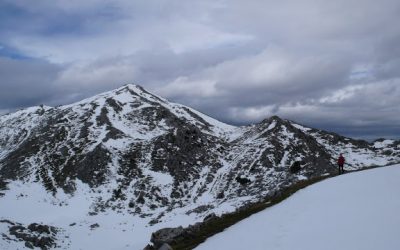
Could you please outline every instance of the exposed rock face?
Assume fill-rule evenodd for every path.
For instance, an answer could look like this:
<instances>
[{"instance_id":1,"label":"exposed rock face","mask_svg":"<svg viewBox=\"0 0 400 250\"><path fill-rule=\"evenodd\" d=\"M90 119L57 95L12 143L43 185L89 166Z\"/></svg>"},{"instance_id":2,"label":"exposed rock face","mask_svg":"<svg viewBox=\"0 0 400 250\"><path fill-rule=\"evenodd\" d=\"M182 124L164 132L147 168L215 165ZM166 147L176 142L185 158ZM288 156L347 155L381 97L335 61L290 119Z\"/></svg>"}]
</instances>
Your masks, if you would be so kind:
<instances>
[{"instance_id":1,"label":"exposed rock face","mask_svg":"<svg viewBox=\"0 0 400 250\"><path fill-rule=\"evenodd\" d=\"M144 250L149 249L172 249L170 245L185 239L192 239L197 236L200 231L209 224L221 218L214 213L210 213L212 214L207 215L202 222L198 222L185 228L181 227L173 228L164 228L157 231L152 234L151 239L153 246L148 245Z\"/></svg>"},{"instance_id":2,"label":"exposed rock face","mask_svg":"<svg viewBox=\"0 0 400 250\"><path fill-rule=\"evenodd\" d=\"M131 214L148 220L150 226L162 222L173 209L181 209L183 214L190 214L206 215L225 203L234 208L271 196L302 179L337 173L336 160L340 152L346 157L345 169L357 169L374 165L384 165L400 161L400 141L380 140L373 143L351 139L332 133L306 127L275 116L264 120L258 124L242 127L235 127L217 121L188 107L170 102L148 92L138 85L127 85L116 90L104 93L71 105L56 107L34 107L11 114L0 116L0 200L10 183L17 181L24 183L40 183L47 191L49 196L54 196L61 191L73 197L79 185L86 185L94 192L90 194L91 203L89 215L95 215L110 209Z\"/></svg>"},{"instance_id":3,"label":"exposed rock face","mask_svg":"<svg viewBox=\"0 0 400 250\"><path fill-rule=\"evenodd\" d=\"M156 232L153 233L151 237L151 241L154 245L156 249L158 249L166 243L167 244L171 243L174 239L175 238L181 235L184 231L182 227L179 227L175 228L167 228L161 229Z\"/></svg>"},{"instance_id":4,"label":"exposed rock face","mask_svg":"<svg viewBox=\"0 0 400 250\"><path fill-rule=\"evenodd\" d=\"M51 226L34 223L30 224L26 227L19 223L12 222L8 220L0 220L0 224L7 224L9 229L8 230L8 234L2 234L3 239L10 241L21 241L25 242L25 247L33 249L37 247L44 250L57 247L56 241L56 237L58 232L57 228Z\"/></svg>"}]
</instances>

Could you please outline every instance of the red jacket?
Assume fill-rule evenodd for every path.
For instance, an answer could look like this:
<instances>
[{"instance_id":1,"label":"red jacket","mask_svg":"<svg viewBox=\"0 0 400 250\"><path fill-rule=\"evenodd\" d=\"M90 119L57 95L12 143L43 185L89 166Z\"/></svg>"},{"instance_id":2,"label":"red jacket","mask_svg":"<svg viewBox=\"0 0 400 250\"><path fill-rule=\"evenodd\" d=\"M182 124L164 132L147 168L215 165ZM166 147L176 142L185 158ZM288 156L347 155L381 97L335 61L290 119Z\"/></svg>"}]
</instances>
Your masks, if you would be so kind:
<instances>
[{"instance_id":1,"label":"red jacket","mask_svg":"<svg viewBox=\"0 0 400 250\"><path fill-rule=\"evenodd\" d=\"M338 163L339 165L343 165L345 162L345 158L342 156L341 155L338 159Z\"/></svg>"}]
</instances>

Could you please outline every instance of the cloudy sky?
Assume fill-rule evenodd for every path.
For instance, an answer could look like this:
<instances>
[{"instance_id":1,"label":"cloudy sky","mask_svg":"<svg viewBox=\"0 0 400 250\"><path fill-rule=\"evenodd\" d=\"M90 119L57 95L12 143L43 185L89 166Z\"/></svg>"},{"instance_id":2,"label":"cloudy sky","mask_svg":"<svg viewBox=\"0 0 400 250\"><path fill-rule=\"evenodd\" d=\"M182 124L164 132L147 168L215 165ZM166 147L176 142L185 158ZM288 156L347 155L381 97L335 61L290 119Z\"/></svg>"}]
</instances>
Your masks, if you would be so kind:
<instances>
[{"instance_id":1,"label":"cloudy sky","mask_svg":"<svg viewBox=\"0 0 400 250\"><path fill-rule=\"evenodd\" d=\"M0 114L24 107L42 104L51 106L70 103L92 95L130 83L140 84L149 90L173 101L188 105L225 122L240 125L259 121L273 114L308 125L359 138L391 137L400 138L400 0L334 0L273 1L205 0L200 1L150 0L84 0L42 0L38 1L18 0L0 0Z\"/></svg>"}]
</instances>

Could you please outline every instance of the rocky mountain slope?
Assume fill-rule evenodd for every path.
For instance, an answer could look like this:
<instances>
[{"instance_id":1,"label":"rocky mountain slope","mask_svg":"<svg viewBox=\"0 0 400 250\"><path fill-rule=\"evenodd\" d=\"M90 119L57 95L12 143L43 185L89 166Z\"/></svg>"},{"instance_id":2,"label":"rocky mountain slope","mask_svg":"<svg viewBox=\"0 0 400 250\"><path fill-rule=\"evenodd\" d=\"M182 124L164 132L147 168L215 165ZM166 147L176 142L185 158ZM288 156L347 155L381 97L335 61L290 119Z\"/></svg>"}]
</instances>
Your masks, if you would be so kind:
<instances>
[{"instance_id":1,"label":"rocky mountain slope","mask_svg":"<svg viewBox=\"0 0 400 250\"><path fill-rule=\"evenodd\" d=\"M0 203L7 202L7 206L0 208L0 219L19 225L39 222L59 229L59 241L54 241L54 246L93 249L104 240L103 244L111 244L108 249L141 249L147 244L151 232L164 227L185 226L201 220L211 213L220 214L233 211L247 204L274 195L283 188L305 179L336 173L336 157L342 152L346 158L346 169L351 170L372 166L395 163L400 161L400 142L392 140L379 140L372 144L304 126L275 116L251 126L237 127L222 123L186 106L170 102L149 92L136 85L127 85L118 89L95 96L73 104L54 108L44 106L28 108L11 114L0 116ZM0 243L2 250L19 240L10 234L9 227L3 226L3 239ZM107 232L119 232L121 240L114 245L101 236ZM91 245L81 233L89 234L98 243ZM19 207L27 216L16 213L14 207ZM129 235L141 235L134 239ZM45 213L54 215L50 219ZM35 208L33 214L29 209Z\"/></svg>"}]
</instances>

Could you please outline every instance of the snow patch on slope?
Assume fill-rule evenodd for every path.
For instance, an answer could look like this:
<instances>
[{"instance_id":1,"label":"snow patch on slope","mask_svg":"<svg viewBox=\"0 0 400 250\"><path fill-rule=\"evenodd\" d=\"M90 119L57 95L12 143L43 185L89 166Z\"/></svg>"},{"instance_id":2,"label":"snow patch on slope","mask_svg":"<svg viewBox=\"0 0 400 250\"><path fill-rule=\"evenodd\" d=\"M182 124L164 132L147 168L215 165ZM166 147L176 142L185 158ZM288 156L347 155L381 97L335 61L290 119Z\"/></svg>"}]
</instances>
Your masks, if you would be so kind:
<instances>
[{"instance_id":1,"label":"snow patch on slope","mask_svg":"<svg viewBox=\"0 0 400 250\"><path fill-rule=\"evenodd\" d=\"M373 145L374 147L378 149L387 147L395 142L393 141L395 140L391 140L387 139L388 140L379 141L375 141Z\"/></svg>"}]
</instances>

